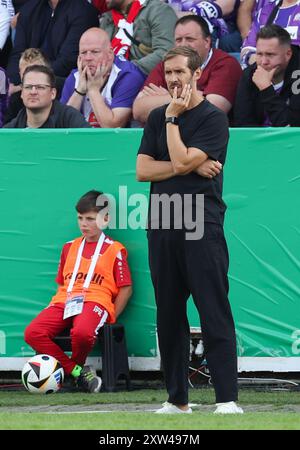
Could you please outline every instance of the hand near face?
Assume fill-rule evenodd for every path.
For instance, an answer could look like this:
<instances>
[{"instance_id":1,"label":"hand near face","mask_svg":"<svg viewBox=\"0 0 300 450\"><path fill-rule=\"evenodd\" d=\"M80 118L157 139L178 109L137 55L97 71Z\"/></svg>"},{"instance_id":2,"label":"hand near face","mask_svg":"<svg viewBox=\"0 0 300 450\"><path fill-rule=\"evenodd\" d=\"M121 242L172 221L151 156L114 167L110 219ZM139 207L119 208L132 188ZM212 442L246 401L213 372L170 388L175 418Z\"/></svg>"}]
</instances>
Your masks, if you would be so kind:
<instances>
[{"instance_id":1,"label":"hand near face","mask_svg":"<svg viewBox=\"0 0 300 450\"><path fill-rule=\"evenodd\" d=\"M177 117L187 110L190 102L192 90L190 84L185 84L180 97L177 96L177 87L174 87L173 96L171 101L166 110L165 115L167 117L173 116Z\"/></svg>"},{"instance_id":2,"label":"hand near face","mask_svg":"<svg viewBox=\"0 0 300 450\"><path fill-rule=\"evenodd\" d=\"M77 65L79 76L79 80L77 88L80 93L86 94L87 90L87 65L84 69L83 66L82 61L79 55L77 61Z\"/></svg>"},{"instance_id":3,"label":"hand near face","mask_svg":"<svg viewBox=\"0 0 300 450\"><path fill-rule=\"evenodd\" d=\"M272 85L272 80L277 69L277 67L276 67L269 71L265 70L262 66L257 66L257 68L254 73L252 77L252 80L259 90L263 90L267 88Z\"/></svg>"},{"instance_id":4,"label":"hand near face","mask_svg":"<svg viewBox=\"0 0 300 450\"><path fill-rule=\"evenodd\" d=\"M100 91L104 85L109 75L109 68L105 60L103 63L97 65L97 68L94 75L93 76L91 72L88 67L87 70L87 89L88 91L95 90Z\"/></svg>"}]
</instances>

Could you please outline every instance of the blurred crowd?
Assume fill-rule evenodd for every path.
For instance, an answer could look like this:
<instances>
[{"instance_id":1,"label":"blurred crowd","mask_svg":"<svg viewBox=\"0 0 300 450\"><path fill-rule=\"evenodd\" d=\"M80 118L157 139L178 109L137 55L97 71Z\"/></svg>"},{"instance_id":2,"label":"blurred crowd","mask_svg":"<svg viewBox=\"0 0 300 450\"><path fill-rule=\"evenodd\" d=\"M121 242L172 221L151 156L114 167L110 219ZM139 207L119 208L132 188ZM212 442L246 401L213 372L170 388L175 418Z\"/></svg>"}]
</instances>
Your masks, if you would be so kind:
<instances>
[{"instance_id":1,"label":"blurred crowd","mask_svg":"<svg viewBox=\"0 0 300 450\"><path fill-rule=\"evenodd\" d=\"M300 53L300 0L170 0L166 2L159 0L0 0L0 127L19 128L135 127L143 127L152 110L169 102L171 98L166 84L162 59L171 47L186 46L194 48L201 58L201 75L197 86L205 98L227 114L231 127L251 127L300 126Z\"/></svg>"}]
</instances>

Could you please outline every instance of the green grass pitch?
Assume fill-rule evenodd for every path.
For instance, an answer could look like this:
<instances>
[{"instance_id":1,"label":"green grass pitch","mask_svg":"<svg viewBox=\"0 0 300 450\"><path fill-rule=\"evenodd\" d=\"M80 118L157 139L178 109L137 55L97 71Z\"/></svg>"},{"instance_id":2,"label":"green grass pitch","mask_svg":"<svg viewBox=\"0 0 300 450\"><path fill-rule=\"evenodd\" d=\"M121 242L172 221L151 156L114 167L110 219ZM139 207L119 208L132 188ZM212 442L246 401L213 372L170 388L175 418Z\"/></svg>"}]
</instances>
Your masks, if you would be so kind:
<instances>
[{"instance_id":1,"label":"green grass pitch","mask_svg":"<svg viewBox=\"0 0 300 450\"><path fill-rule=\"evenodd\" d=\"M213 390L208 388L194 389L190 390L190 401L193 405L193 414L184 416L180 415L156 415L152 412L166 399L166 391L161 389L149 389L108 393L89 394L81 393L60 393L48 395L34 395L26 392L4 391L0 389L0 430L156 430L300 430L300 392L287 392L283 391L265 392L260 392L249 390L240 390L239 403L245 410L244 415L225 416L217 416L212 413L214 409L214 395Z\"/></svg>"}]
</instances>

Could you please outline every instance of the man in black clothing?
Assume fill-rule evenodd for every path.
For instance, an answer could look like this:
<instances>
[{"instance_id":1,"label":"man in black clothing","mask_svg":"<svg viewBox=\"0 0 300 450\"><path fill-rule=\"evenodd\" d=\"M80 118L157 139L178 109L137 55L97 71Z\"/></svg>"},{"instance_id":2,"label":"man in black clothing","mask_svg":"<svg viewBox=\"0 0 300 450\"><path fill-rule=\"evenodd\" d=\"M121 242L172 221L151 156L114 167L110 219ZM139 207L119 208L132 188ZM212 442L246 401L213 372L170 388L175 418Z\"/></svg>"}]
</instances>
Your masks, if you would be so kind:
<instances>
[{"instance_id":1,"label":"man in black clothing","mask_svg":"<svg viewBox=\"0 0 300 450\"><path fill-rule=\"evenodd\" d=\"M226 207L222 199L222 175L220 169L225 161L228 139L228 121L225 114L206 100L197 89L197 81L201 75L199 54L189 47L178 47L168 52L164 60L164 70L168 90L172 97L171 103L151 111L145 127L137 160L137 177L139 181L151 181L151 189L148 228L149 260L157 307L157 327L160 351L169 396L168 401L156 413L167 414L192 412L188 405L188 370L190 342L190 332L186 309L186 302L191 293L200 316L206 356L215 390L217 407L215 413L243 413L242 409L237 406L237 364L235 330L228 298L228 253L223 231L224 214ZM220 166L213 166L210 178L205 175L204 167L214 161ZM169 198L169 218L165 217ZM204 211L202 200L204 194Z\"/></svg>"},{"instance_id":2,"label":"man in black clothing","mask_svg":"<svg viewBox=\"0 0 300 450\"><path fill-rule=\"evenodd\" d=\"M8 62L7 71L11 84L10 91L13 92L13 85L18 85L20 81L18 67L20 57L23 51L28 48L38 48L42 50L50 61L53 70L56 76L67 77L71 71L77 66L78 48L79 40L84 31L92 27L99 26L98 13L96 9L85 0L28 0L21 9L18 19L16 29L16 35L13 49Z\"/></svg>"},{"instance_id":3,"label":"man in black clothing","mask_svg":"<svg viewBox=\"0 0 300 450\"><path fill-rule=\"evenodd\" d=\"M45 65L51 67L50 63L46 56L39 49L33 48L27 48L22 54L19 63L19 68L20 78L22 79L24 73L27 67L31 65ZM4 124L8 123L13 120L24 106L21 96L21 84L17 90L12 94L9 97L8 105L4 115ZM60 98L62 89L64 84L65 78L55 76L56 81L55 86L57 92L55 97L58 99Z\"/></svg>"},{"instance_id":4,"label":"man in black clothing","mask_svg":"<svg viewBox=\"0 0 300 450\"><path fill-rule=\"evenodd\" d=\"M300 101L299 88L297 88L297 76L299 79L300 59L300 47L292 46L290 34L283 28L275 24L271 24L262 28L257 35L257 43L256 62L244 70L242 77L239 83L234 110L234 124L238 127L249 127L270 126L275 127L296 126L300 126Z\"/></svg>"},{"instance_id":5,"label":"man in black clothing","mask_svg":"<svg viewBox=\"0 0 300 450\"><path fill-rule=\"evenodd\" d=\"M90 127L79 111L72 107L60 104L56 99L55 77L53 71L49 67L42 65L31 65L25 71L22 80L22 91L21 96L25 106L12 121L6 124L3 128L85 128Z\"/></svg>"}]
</instances>

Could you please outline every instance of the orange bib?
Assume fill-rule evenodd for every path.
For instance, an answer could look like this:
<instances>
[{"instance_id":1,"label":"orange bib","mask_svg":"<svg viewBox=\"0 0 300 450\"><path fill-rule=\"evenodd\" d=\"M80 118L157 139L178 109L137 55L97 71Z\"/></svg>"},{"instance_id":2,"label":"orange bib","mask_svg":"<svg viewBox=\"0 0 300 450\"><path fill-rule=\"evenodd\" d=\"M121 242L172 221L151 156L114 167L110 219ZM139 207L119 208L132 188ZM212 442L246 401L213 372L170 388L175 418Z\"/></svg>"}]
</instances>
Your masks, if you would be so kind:
<instances>
[{"instance_id":1,"label":"orange bib","mask_svg":"<svg viewBox=\"0 0 300 450\"><path fill-rule=\"evenodd\" d=\"M108 322L115 322L115 313L114 300L120 289L116 285L113 272L115 260L119 252L126 249L121 243L114 241L98 259L92 279L88 288L84 290L85 302L91 301L96 303L105 308L109 315ZM78 251L83 238L81 237L74 240L69 250L63 271L64 284L58 288L57 292L52 298L50 304L57 303L65 303L67 298L67 290L71 279L75 264ZM75 296L83 293L83 285L91 263L91 259L87 259L82 256L80 263L75 282L71 295Z\"/></svg>"}]
</instances>

